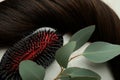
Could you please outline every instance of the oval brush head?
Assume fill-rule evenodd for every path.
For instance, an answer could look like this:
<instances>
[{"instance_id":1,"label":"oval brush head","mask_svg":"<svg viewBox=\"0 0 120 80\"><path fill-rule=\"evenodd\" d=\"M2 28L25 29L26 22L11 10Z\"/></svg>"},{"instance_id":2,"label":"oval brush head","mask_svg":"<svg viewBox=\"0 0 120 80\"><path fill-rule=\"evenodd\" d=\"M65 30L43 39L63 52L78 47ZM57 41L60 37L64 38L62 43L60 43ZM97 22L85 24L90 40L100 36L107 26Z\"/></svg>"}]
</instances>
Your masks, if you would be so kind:
<instances>
[{"instance_id":1,"label":"oval brush head","mask_svg":"<svg viewBox=\"0 0 120 80\"><path fill-rule=\"evenodd\" d=\"M54 29L50 28L40 28L30 35L26 37L20 41L16 43L13 47L9 48L4 55L0 63L0 80L21 80L21 78L19 74L19 63L24 60L31 60L44 67L47 67L54 59L55 53L58 49L59 48L63 45L63 39L62 35L58 34Z\"/></svg>"}]
</instances>

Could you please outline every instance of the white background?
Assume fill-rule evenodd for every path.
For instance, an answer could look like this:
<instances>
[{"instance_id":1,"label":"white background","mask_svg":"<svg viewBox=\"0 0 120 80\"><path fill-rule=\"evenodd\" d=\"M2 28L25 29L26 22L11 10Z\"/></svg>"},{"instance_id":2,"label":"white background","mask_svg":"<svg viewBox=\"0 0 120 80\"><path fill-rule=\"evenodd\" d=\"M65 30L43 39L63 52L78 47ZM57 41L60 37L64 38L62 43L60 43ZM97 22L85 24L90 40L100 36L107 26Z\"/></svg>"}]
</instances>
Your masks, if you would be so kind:
<instances>
[{"instance_id":1,"label":"white background","mask_svg":"<svg viewBox=\"0 0 120 80\"><path fill-rule=\"evenodd\" d=\"M83 57L79 57L79 59L77 58L72 61L69 63L69 67L74 66L83 68L87 68L92 70L96 72L102 76L102 80L114 80L112 77L112 76L106 64L94 64L88 61ZM58 73L60 71L59 66L56 62L57 61L53 62L53 64L47 69L46 74L47 72L45 79L46 80L53 80ZM113 10L114 8L114 10L120 17L120 0L102 0L109 5ZM82 52L87 45L88 45L90 44L86 44L86 45L82 47L79 51L75 52L74 55L77 54L83 53ZM5 48L0 48L0 59L1 57L5 51L7 49ZM68 36L64 36L65 41L66 41L70 38ZM0 0L0 1L4 1L2 0Z\"/></svg>"}]
</instances>

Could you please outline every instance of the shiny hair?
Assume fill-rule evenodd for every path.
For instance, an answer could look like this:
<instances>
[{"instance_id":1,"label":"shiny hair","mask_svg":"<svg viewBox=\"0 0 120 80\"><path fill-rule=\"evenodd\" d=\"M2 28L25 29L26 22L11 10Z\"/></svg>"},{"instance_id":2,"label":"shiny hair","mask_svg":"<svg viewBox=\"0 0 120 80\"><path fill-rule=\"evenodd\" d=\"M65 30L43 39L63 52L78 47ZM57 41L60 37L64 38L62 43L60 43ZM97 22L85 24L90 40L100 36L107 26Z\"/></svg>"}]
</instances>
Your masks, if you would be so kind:
<instances>
[{"instance_id":1,"label":"shiny hair","mask_svg":"<svg viewBox=\"0 0 120 80\"><path fill-rule=\"evenodd\" d=\"M118 17L113 10L100 0L7 0L0 3L0 45L11 44L12 44L22 38L26 34L30 34L28 33L40 27L49 26L56 29L63 34L70 32L73 33L80 29L90 25L96 25L96 29L90 41L104 41L113 43L118 44L120 44L120 21Z\"/></svg>"},{"instance_id":2,"label":"shiny hair","mask_svg":"<svg viewBox=\"0 0 120 80\"><path fill-rule=\"evenodd\" d=\"M120 42L120 38L119 40L120 34L119 28L120 24L120 21L118 17L113 10L106 5L106 4L99 0L5 0L7 1L3 1L0 5L0 44L11 43L16 41L23 37L24 34L28 32L44 26L48 26L52 27L56 29L62 33L73 32L73 33L80 29L90 25L96 25L96 30L91 39L94 41L99 40L105 41L119 44Z\"/></svg>"}]
</instances>

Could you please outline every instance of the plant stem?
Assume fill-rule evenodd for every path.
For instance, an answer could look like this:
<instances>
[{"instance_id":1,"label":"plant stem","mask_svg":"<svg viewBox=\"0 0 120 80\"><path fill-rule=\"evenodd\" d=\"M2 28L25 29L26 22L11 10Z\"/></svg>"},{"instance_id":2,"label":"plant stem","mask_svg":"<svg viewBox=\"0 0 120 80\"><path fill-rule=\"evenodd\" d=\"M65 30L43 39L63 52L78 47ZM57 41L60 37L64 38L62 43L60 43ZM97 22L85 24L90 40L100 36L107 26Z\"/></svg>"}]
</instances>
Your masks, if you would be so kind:
<instances>
[{"instance_id":1,"label":"plant stem","mask_svg":"<svg viewBox=\"0 0 120 80\"><path fill-rule=\"evenodd\" d=\"M63 66L62 68L61 66L61 71L60 72L54 80L58 80L59 79L61 74L64 70Z\"/></svg>"},{"instance_id":2,"label":"plant stem","mask_svg":"<svg viewBox=\"0 0 120 80\"><path fill-rule=\"evenodd\" d=\"M77 57L81 56L83 54L78 54L80 55L77 55L69 59L69 62Z\"/></svg>"},{"instance_id":3,"label":"plant stem","mask_svg":"<svg viewBox=\"0 0 120 80\"><path fill-rule=\"evenodd\" d=\"M61 71L60 72L54 80L56 80L60 79L60 76L65 69L66 68L64 68L60 66L61 67ZM70 58L69 62L77 57L81 56L83 54L80 54L75 56L71 58Z\"/></svg>"}]
</instances>

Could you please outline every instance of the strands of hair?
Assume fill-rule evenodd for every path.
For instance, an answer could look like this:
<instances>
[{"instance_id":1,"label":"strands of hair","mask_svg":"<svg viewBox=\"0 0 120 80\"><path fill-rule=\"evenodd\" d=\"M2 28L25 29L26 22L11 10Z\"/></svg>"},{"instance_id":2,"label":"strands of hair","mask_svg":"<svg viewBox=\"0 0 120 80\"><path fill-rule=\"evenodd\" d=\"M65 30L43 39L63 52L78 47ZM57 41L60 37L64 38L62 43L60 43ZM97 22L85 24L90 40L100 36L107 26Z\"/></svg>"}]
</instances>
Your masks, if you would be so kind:
<instances>
[{"instance_id":1,"label":"strands of hair","mask_svg":"<svg viewBox=\"0 0 120 80\"><path fill-rule=\"evenodd\" d=\"M61 35L57 33L54 29L48 28L41 28L39 29L32 34L27 36L17 43L12 47L7 50L1 61L0 66L0 80L21 80L21 76L20 78L18 67L19 67L19 63L24 60L31 60L35 62L40 65L41 65L46 68L54 59L55 54L56 50L60 48L63 44L63 39Z\"/></svg>"},{"instance_id":2,"label":"strands of hair","mask_svg":"<svg viewBox=\"0 0 120 80\"><path fill-rule=\"evenodd\" d=\"M120 44L120 21L118 17L113 10L100 0L6 0L1 3L0 4L0 45L12 44L22 38L24 34L31 31L43 26L50 26L56 29L63 34L69 32L73 33L80 29L89 25L96 25L96 29L90 41L97 41L97 40L101 41L105 41L117 44ZM120 64L118 63L114 63L114 60L119 62L119 58L115 58L115 59L112 60L113 71L115 71L116 76L117 74L116 73L120 74L120 67L119 69ZM119 76L118 74L118 79L115 75L116 79L114 80L119 80Z\"/></svg>"},{"instance_id":3,"label":"strands of hair","mask_svg":"<svg viewBox=\"0 0 120 80\"><path fill-rule=\"evenodd\" d=\"M1 43L6 42L16 41L15 39L21 38L24 33L28 31L30 31L37 28L41 26L50 26L57 29L62 32L74 32L80 29L89 25L95 24L96 26L96 30L92 38L92 40L101 40L110 42L115 43L120 43L120 38L119 40L120 34L119 27L120 23L119 19L113 11L106 5L101 1L99 0L61 0L63 1L55 0L6 0L0 4L0 16L0 37Z\"/></svg>"}]
</instances>

